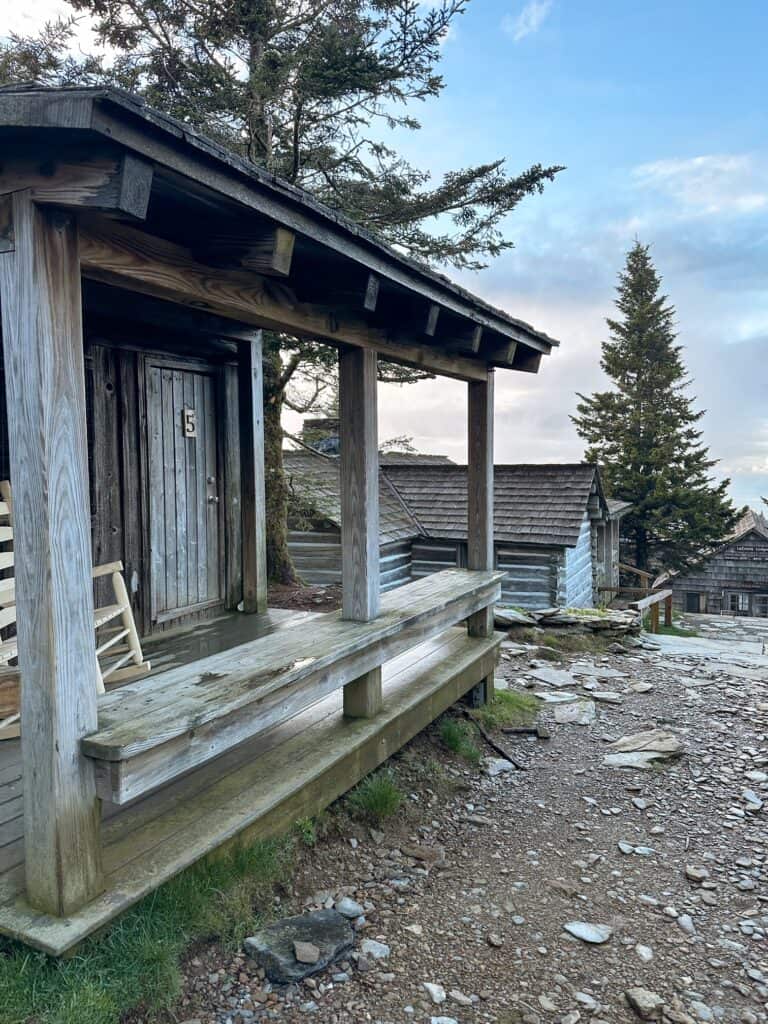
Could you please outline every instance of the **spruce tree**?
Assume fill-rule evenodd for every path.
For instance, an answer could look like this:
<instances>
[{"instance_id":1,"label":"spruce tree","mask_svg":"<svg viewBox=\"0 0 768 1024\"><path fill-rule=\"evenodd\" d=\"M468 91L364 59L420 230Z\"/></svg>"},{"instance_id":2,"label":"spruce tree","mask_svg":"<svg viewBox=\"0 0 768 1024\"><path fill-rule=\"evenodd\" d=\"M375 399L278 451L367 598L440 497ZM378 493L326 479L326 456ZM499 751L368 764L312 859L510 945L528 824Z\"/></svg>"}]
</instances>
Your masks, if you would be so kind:
<instances>
[{"instance_id":1,"label":"spruce tree","mask_svg":"<svg viewBox=\"0 0 768 1024\"><path fill-rule=\"evenodd\" d=\"M709 473L717 461L710 458L697 426L705 412L695 410L680 345L676 343L675 310L661 290L661 280L651 260L649 248L638 241L630 250L618 283L616 305L620 318L607 318L610 338L603 343L601 365L613 384L613 389L580 397L573 423L587 444L586 460L600 465L609 495L632 503L632 508L623 521L622 528L631 545L635 566L644 569L675 569L684 567L704 549L723 540L739 517L727 495L729 479L715 485Z\"/></svg>"}]
</instances>

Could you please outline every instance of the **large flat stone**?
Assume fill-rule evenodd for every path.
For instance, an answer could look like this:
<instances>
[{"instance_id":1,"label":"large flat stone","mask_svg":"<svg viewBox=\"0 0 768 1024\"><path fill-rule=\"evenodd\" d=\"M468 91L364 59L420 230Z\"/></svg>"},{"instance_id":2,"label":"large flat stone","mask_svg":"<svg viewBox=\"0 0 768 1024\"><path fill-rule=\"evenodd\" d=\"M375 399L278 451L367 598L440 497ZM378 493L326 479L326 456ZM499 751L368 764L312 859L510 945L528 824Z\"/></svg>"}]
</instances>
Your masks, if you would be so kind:
<instances>
[{"instance_id":1,"label":"large flat stone","mask_svg":"<svg viewBox=\"0 0 768 1024\"><path fill-rule=\"evenodd\" d=\"M269 980L275 983L284 984L295 982L324 969L352 948L354 940L354 932L348 920L332 908L280 920L260 930L245 940L245 950L264 970ZM295 943L313 945L319 952L318 959L312 964L298 962L295 953Z\"/></svg>"}]
</instances>

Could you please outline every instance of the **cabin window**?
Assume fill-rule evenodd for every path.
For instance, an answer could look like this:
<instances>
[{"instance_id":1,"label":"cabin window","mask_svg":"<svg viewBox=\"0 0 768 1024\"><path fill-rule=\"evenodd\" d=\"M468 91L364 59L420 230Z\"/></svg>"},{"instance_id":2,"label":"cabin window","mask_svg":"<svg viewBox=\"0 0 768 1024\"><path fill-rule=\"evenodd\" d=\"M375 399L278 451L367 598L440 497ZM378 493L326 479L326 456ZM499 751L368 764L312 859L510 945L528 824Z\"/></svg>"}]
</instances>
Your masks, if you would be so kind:
<instances>
[{"instance_id":1,"label":"cabin window","mask_svg":"<svg viewBox=\"0 0 768 1024\"><path fill-rule=\"evenodd\" d=\"M761 595L755 595L753 601L753 615L760 617L768 617L768 594L763 594Z\"/></svg>"},{"instance_id":2,"label":"cabin window","mask_svg":"<svg viewBox=\"0 0 768 1024\"><path fill-rule=\"evenodd\" d=\"M749 614L750 608L750 593L730 593L728 596L728 609L731 613L744 615Z\"/></svg>"}]
</instances>

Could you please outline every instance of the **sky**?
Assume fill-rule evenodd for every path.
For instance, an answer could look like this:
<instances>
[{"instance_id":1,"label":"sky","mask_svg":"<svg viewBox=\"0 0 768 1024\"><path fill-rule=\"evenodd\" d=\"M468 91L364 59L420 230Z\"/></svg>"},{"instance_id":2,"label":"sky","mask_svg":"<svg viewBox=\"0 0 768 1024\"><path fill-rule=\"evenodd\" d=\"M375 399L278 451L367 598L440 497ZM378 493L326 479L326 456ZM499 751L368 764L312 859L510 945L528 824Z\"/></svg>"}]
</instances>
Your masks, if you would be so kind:
<instances>
[{"instance_id":1,"label":"sky","mask_svg":"<svg viewBox=\"0 0 768 1024\"><path fill-rule=\"evenodd\" d=\"M580 461L584 448L570 421L579 392L589 393L606 385L599 363L606 317L612 313L616 277L635 238L650 245L668 297L677 310L677 325L697 407L707 410L702 422L704 439L719 462L714 474L729 477L735 503L758 506L761 494L768 495L768 102L768 4L763 0L644 0L643 4L626 0L473 0L443 46L443 95L415 109L423 128L399 139L410 160L435 174L504 156L514 173L535 163L567 165L541 196L526 198L504 225L516 246L480 272L451 275L482 297L562 341L536 375L496 372L496 462ZM419 450L466 459L466 385L442 379L399 388L383 385L380 395L380 437L408 435ZM58 6L55 0L30 0L0 17L0 30L32 27Z\"/></svg>"}]
</instances>

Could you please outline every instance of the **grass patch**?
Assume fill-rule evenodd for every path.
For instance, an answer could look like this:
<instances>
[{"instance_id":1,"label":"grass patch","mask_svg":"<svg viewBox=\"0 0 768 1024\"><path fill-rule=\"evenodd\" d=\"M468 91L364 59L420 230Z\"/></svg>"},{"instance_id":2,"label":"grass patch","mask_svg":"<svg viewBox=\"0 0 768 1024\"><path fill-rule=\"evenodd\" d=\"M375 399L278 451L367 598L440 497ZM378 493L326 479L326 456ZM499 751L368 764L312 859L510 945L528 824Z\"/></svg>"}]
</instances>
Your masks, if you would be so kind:
<instances>
[{"instance_id":1,"label":"grass patch","mask_svg":"<svg viewBox=\"0 0 768 1024\"><path fill-rule=\"evenodd\" d=\"M196 864L152 893L119 919L108 932L84 943L70 959L58 960L9 941L0 944L0 1024L22 1024L33 1020L37 1024L118 1024L127 1010L140 1007L149 1015L170 1007L180 994L182 979L180 964L185 948L194 940L217 940L235 948L259 921L257 906L270 906L274 886L290 872L294 843L281 839L238 846Z\"/></svg>"},{"instance_id":2,"label":"grass patch","mask_svg":"<svg viewBox=\"0 0 768 1024\"><path fill-rule=\"evenodd\" d=\"M318 815L301 819L293 825L293 834L300 845L310 849L314 848L320 840L328 835L331 827L331 820L327 811L321 811Z\"/></svg>"},{"instance_id":3,"label":"grass patch","mask_svg":"<svg viewBox=\"0 0 768 1024\"><path fill-rule=\"evenodd\" d=\"M441 740L448 749L473 765L479 764L481 759L481 751L475 741L475 731L470 724L450 717L444 717L440 723L439 732Z\"/></svg>"},{"instance_id":4,"label":"grass patch","mask_svg":"<svg viewBox=\"0 0 768 1024\"><path fill-rule=\"evenodd\" d=\"M498 729L504 726L529 724L536 717L541 703L538 698L530 694L514 690L501 690L496 693L490 703L474 711L473 715L486 730Z\"/></svg>"},{"instance_id":5,"label":"grass patch","mask_svg":"<svg viewBox=\"0 0 768 1024\"><path fill-rule=\"evenodd\" d=\"M535 657L538 659L558 663L564 662L564 653L549 646L545 647L540 647L535 650Z\"/></svg>"},{"instance_id":6,"label":"grass patch","mask_svg":"<svg viewBox=\"0 0 768 1024\"><path fill-rule=\"evenodd\" d=\"M352 817L373 824L379 824L386 819L392 817L400 808L403 802L403 795L391 769L383 769L368 776L354 788L345 800L347 809Z\"/></svg>"},{"instance_id":7,"label":"grass patch","mask_svg":"<svg viewBox=\"0 0 768 1024\"><path fill-rule=\"evenodd\" d=\"M676 616L673 615L673 625L667 626L662 623L659 624L658 634L681 637L695 637L699 635L695 629L688 629L675 624L675 620ZM643 628L646 632L651 633L651 621L650 612L645 612L643 619Z\"/></svg>"},{"instance_id":8,"label":"grass patch","mask_svg":"<svg viewBox=\"0 0 768 1024\"><path fill-rule=\"evenodd\" d=\"M566 654L603 653L614 639L608 639L600 634L586 633L564 630L548 630L546 634L546 644Z\"/></svg>"},{"instance_id":9,"label":"grass patch","mask_svg":"<svg viewBox=\"0 0 768 1024\"><path fill-rule=\"evenodd\" d=\"M534 656L553 661L557 660L558 652L565 654L602 653L614 639L604 637L601 633L581 632L574 629L562 628L543 629L535 627L523 627L510 630L509 636L514 642L535 644L538 648ZM551 653L542 653L548 648L552 649Z\"/></svg>"}]
</instances>

